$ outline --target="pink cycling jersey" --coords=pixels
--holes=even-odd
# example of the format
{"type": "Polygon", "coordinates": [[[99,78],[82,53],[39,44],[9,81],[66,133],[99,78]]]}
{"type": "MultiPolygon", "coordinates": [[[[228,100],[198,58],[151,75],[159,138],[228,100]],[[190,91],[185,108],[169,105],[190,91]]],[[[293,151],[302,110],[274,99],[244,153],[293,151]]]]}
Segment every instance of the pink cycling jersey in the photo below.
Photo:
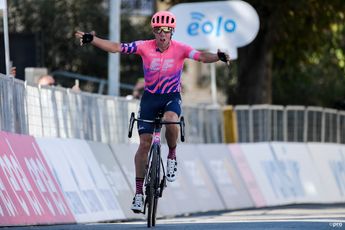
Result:
{"type": "Polygon", "coordinates": [[[151,93],[160,94],[164,94],[174,92],[181,92],[181,76],[184,63],[184,59],[188,58],[196,60],[199,60],[200,52],[185,44],[172,40],[168,49],[163,52],[160,52],[156,45],[156,40],[146,40],[144,41],[137,41],[130,43],[121,43],[121,53],[132,54],[137,54],[141,56],[143,61],[145,84],[145,90],[151,93]]]}

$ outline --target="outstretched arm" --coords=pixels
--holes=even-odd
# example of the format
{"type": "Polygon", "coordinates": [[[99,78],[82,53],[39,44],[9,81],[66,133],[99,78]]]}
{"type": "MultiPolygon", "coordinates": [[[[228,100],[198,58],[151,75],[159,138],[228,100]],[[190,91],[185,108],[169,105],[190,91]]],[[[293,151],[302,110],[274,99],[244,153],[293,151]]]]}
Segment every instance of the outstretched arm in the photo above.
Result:
{"type": "Polygon", "coordinates": [[[200,53],[199,60],[200,61],[204,63],[211,63],[216,62],[220,60],[229,64],[230,60],[230,58],[228,54],[219,50],[218,51],[217,53],[203,52],[200,53]]]}
{"type": "Polygon", "coordinates": [[[199,57],[199,61],[200,61],[204,63],[210,63],[217,62],[219,59],[217,55],[218,54],[207,52],[201,52],[199,57]]]}
{"type": "Polygon", "coordinates": [[[75,34],[76,38],[80,39],[80,44],[81,46],[87,43],[90,43],[95,46],[105,51],[113,53],[121,52],[121,47],[120,43],[109,41],[111,40],[107,40],[99,38],[92,33],[93,34],[83,32],[81,31],[77,31],[75,34]]]}

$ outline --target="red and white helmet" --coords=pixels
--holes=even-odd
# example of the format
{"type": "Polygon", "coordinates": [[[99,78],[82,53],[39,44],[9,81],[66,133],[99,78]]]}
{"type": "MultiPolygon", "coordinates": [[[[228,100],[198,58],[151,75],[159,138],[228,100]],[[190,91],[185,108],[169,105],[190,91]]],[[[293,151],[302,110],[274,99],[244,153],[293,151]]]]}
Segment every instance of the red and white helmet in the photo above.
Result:
{"type": "Polygon", "coordinates": [[[175,15],[168,11],[160,11],[156,13],[155,13],[152,18],[151,21],[151,26],[152,28],[157,27],[168,27],[175,28],[176,26],[176,19],[175,15]]]}

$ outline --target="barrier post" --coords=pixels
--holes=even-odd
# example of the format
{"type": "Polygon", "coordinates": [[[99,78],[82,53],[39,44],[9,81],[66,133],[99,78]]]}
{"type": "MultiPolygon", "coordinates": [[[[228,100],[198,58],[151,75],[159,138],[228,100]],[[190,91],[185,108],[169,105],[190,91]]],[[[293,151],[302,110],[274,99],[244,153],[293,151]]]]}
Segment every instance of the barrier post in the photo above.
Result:
{"type": "Polygon", "coordinates": [[[237,118],[232,106],[224,106],[223,109],[223,118],[224,122],[223,129],[224,136],[222,137],[224,138],[223,142],[226,143],[234,143],[238,142],[237,122],[237,118]]]}

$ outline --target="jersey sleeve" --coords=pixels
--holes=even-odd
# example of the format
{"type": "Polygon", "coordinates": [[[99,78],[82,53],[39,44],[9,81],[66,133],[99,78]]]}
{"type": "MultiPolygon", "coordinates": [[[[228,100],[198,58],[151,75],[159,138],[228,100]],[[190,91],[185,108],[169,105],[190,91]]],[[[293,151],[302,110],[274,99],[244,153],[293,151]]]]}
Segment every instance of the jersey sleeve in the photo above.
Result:
{"type": "Polygon", "coordinates": [[[195,49],[190,46],[185,44],[181,44],[182,49],[184,50],[184,54],[185,58],[193,59],[194,60],[199,61],[200,54],[201,52],[195,49]]]}
{"type": "Polygon", "coordinates": [[[143,41],[133,41],[135,42],[127,43],[121,43],[121,53],[126,54],[140,54],[140,46],[142,42],[143,41]]]}

